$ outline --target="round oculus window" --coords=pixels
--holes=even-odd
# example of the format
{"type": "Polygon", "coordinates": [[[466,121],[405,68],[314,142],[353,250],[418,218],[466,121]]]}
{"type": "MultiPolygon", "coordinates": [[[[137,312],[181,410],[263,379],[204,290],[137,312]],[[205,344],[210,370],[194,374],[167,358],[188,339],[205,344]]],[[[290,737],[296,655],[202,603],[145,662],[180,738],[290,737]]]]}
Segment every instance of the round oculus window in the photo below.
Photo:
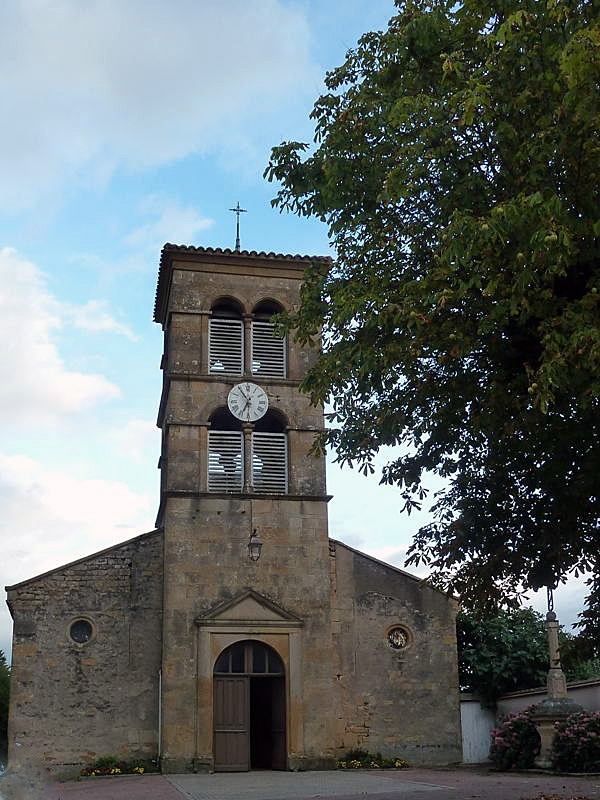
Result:
{"type": "Polygon", "coordinates": [[[404,628],[400,626],[395,626],[389,630],[387,634],[387,641],[389,646],[394,650],[400,650],[405,649],[408,645],[410,640],[408,631],[404,628]]]}
{"type": "Polygon", "coordinates": [[[70,638],[77,644],[84,644],[90,641],[93,635],[93,628],[90,622],[84,619],[78,619],[71,624],[69,631],[70,638]]]}

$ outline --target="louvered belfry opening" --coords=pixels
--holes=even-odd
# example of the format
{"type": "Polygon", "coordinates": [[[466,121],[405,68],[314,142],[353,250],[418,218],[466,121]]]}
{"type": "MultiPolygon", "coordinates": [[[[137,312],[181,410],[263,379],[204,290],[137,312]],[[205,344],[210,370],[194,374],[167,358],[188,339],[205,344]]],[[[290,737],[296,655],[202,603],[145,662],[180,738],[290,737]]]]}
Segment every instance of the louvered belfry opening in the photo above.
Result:
{"type": "Polygon", "coordinates": [[[254,308],[252,326],[252,374],[258,377],[286,377],[287,371],[287,345],[286,336],[282,337],[275,334],[275,326],[271,319],[274,315],[279,313],[284,309],[273,301],[264,301],[254,308]]]}
{"type": "Polygon", "coordinates": [[[244,347],[244,331],[241,310],[236,302],[229,299],[219,301],[212,307],[212,315],[209,322],[209,372],[213,374],[234,375],[243,375],[244,347]]]}
{"type": "Polygon", "coordinates": [[[243,490],[244,478],[244,440],[240,422],[233,417],[227,409],[223,408],[214,413],[210,419],[211,427],[208,433],[208,492],[229,492],[238,493],[243,490]]]}
{"type": "MultiPolygon", "coordinates": [[[[251,471],[249,486],[251,491],[260,494],[288,494],[288,446],[286,428],[287,422],[284,416],[276,410],[270,409],[264,417],[255,424],[247,444],[251,449],[251,471]]],[[[210,428],[208,432],[208,492],[241,493],[244,489],[245,483],[244,462],[244,435],[240,422],[225,408],[221,408],[210,417],[210,428]]]]}
{"type": "Polygon", "coordinates": [[[252,470],[253,488],[255,492],[269,494],[286,494],[288,490],[287,435],[283,433],[253,432],[252,441],[252,470]]]}
{"type": "Polygon", "coordinates": [[[288,490],[288,453],[286,428],[287,422],[284,416],[274,409],[270,409],[264,417],[255,424],[252,436],[252,478],[253,488],[256,493],[273,494],[286,494],[288,490]]]}

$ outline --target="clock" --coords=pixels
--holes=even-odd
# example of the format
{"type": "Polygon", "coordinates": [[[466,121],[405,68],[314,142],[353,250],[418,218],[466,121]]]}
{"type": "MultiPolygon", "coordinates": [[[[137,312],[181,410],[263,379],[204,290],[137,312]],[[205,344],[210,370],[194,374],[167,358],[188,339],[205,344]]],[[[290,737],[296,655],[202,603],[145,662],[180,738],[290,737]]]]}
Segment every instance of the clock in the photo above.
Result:
{"type": "Polygon", "coordinates": [[[264,390],[256,384],[248,382],[244,382],[234,386],[230,391],[228,397],[228,407],[232,414],[238,419],[247,422],[254,422],[263,417],[268,408],[268,398],[264,390]]]}

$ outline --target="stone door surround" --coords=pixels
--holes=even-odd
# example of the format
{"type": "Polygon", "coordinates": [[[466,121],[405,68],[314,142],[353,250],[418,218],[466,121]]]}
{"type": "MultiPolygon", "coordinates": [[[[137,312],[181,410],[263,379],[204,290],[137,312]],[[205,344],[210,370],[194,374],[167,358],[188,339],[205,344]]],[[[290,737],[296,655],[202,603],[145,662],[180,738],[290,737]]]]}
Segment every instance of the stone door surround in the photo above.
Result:
{"type": "Polygon", "coordinates": [[[285,673],[287,759],[304,753],[303,731],[302,672],[302,620],[253,590],[247,590],[220,604],[195,620],[197,631],[197,699],[195,768],[202,772],[214,770],[213,731],[213,671],[216,660],[222,651],[234,643],[245,640],[256,640],[273,648],[283,661],[285,673]]]}

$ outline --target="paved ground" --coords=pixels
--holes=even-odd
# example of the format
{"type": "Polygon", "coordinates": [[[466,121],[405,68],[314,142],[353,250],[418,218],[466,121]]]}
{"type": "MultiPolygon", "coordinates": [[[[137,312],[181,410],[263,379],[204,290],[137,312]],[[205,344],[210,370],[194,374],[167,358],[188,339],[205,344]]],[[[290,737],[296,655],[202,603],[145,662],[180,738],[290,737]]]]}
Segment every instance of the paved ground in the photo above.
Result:
{"type": "Polygon", "coordinates": [[[33,785],[19,786],[12,780],[0,779],[0,797],[4,800],[114,800],[312,800],[330,798],[337,800],[461,800],[476,798],[483,800],[538,800],[543,797],[549,800],[600,800],[600,777],[581,778],[552,776],[537,774],[514,774],[498,773],[483,769],[460,769],[410,769],[401,771],[311,772],[302,773],[258,772],[232,774],[153,776],[94,779],[78,782],[67,782],[38,790],[33,785]]]}

